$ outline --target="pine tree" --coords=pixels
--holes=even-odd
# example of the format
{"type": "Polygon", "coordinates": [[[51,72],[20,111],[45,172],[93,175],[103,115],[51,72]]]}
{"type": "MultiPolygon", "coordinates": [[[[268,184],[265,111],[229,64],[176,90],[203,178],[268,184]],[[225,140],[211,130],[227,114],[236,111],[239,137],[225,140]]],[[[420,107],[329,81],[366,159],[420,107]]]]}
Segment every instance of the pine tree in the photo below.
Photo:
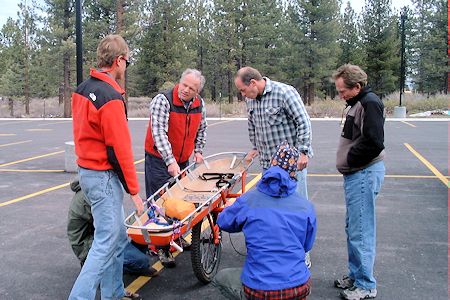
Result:
{"type": "Polygon", "coordinates": [[[317,92],[323,89],[328,80],[330,74],[336,65],[340,49],[339,50],[338,39],[340,30],[339,23],[339,6],[337,0],[299,0],[292,4],[291,8],[294,12],[292,22],[296,29],[296,43],[293,49],[297,58],[298,63],[295,67],[297,70],[298,77],[296,83],[304,102],[309,105],[314,101],[317,92]]]}
{"type": "Polygon", "coordinates": [[[359,31],[358,16],[352,8],[349,1],[348,1],[343,15],[341,21],[342,25],[341,26],[342,30],[340,34],[339,44],[342,51],[338,61],[338,66],[348,63],[357,65],[363,68],[365,67],[364,56],[362,45],[361,36],[359,31]]]}
{"type": "Polygon", "coordinates": [[[368,82],[375,92],[382,97],[387,94],[393,92],[398,86],[400,71],[400,51],[398,23],[397,18],[393,16],[391,8],[391,0],[366,0],[364,9],[362,13],[362,29],[366,66],[365,70],[368,75],[368,82]]]}
{"type": "Polygon", "coordinates": [[[414,70],[413,79],[416,89],[420,92],[431,94],[439,92],[447,92],[447,40],[445,27],[447,23],[446,1],[440,0],[422,1],[424,0],[416,0],[414,15],[411,19],[413,26],[413,55],[411,63],[414,70]]]}
{"type": "Polygon", "coordinates": [[[1,58],[2,65],[1,66],[3,71],[0,75],[0,87],[1,95],[9,98],[10,115],[14,116],[13,105],[14,100],[22,99],[23,95],[24,85],[22,69],[24,69],[24,58],[22,53],[23,49],[23,40],[18,22],[9,17],[2,28],[0,35],[0,39],[2,47],[1,58]]]}
{"type": "Polygon", "coordinates": [[[142,38],[138,43],[139,47],[139,52],[137,55],[137,63],[136,74],[139,80],[136,84],[138,93],[142,95],[153,95],[158,92],[165,82],[175,83],[179,78],[183,69],[191,65],[190,57],[194,56],[187,54],[191,51],[196,51],[195,45],[188,39],[189,35],[186,31],[186,18],[182,0],[150,0],[148,10],[149,16],[147,20],[147,24],[143,27],[144,34],[142,38]]]}

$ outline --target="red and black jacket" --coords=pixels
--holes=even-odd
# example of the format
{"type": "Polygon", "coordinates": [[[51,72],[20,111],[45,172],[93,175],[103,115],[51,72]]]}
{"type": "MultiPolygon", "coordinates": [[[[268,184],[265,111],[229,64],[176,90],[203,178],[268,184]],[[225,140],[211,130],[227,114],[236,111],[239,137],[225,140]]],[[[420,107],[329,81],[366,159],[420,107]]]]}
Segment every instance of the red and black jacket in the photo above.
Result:
{"type": "Polygon", "coordinates": [[[72,96],[73,130],[76,153],[78,157],[77,164],[81,167],[94,170],[115,170],[127,193],[134,195],[139,192],[139,184],[137,179],[132,150],[130,133],[128,128],[126,108],[123,97],[124,91],[115,80],[105,73],[92,69],[90,73],[91,77],[79,85],[72,96]]]}
{"type": "MultiPolygon", "coordinates": [[[[202,119],[202,112],[203,106],[202,102],[198,97],[194,98],[189,108],[187,110],[178,95],[178,84],[173,89],[163,93],[169,102],[170,106],[167,137],[172,148],[172,153],[178,163],[187,162],[195,147],[195,141],[202,119]]],[[[151,130],[151,119],[150,119],[145,142],[145,151],[150,154],[160,158],[162,158],[155,145],[153,136],[151,130]]]]}

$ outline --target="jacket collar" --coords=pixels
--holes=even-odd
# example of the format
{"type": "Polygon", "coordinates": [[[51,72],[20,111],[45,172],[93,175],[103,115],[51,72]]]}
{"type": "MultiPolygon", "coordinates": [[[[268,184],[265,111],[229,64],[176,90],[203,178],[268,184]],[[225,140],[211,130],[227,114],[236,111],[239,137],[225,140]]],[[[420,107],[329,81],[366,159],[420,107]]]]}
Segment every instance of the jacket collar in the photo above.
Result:
{"type": "Polygon", "coordinates": [[[91,68],[90,71],[90,76],[96,78],[109,84],[110,85],[118,92],[122,95],[126,93],[125,92],[115,80],[110,76],[107,73],[99,71],[93,68],[91,68]]]}
{"type": "Polygon", "coordinates": [[[359,94],[352,98],[347,101],[347,105],[349,106],[353,106],[354,105],[370,92],[372,92],[371,88],[369,86],[365,86],[360,92],[359,94]]]}

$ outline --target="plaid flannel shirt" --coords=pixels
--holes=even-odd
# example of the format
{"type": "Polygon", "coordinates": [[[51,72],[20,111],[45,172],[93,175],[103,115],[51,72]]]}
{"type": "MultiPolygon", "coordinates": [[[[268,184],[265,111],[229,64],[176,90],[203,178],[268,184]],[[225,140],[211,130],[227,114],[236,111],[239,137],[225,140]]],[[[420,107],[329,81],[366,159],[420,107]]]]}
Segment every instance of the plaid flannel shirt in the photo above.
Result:
{"type": "MultiPolygon", "coordinates": [[[[170,104],[167,98],[162,94],[158,94],[153,99],[150,104],[151,131],[156,147],[162,158],[167,166],[176,161],[172,152],[172,148],[167,136],[170,110],[170,104]]],[[[207,126],[205,105],[203,99],[199,98],[202,104],[202,118],[195,141],[195,146],[194,153],[202,153],[206,140],[206,130],[207,126]]],[[[183,102],[186,110],[188,111],[192,102],[183,102]]]]}
{"type": "Polygon", "coordinates": [[[254,148],[258,150],[262,167],[266,169],[270,167],[270,161],[272,156],[276,151],[279,144],[286,141],[292,146],[296,147],[299,151],[311,157],[314,155],[311,147],[312,135],[310,119],[300,96],[294,87],[279,82],[273,81],[264,76],[266,83],[264,91],[262,95],[256,99],[252,99],[246,98],[248,118],[248,124],[249,138],[254,148]]]}
{"type": "Polygon", "coordinates": [[[253,289],[243,285],[244,294],[248,300],[290,300],[288,299],[297,300],[305,299],[310,293],[310,289],[311,283],[310,279],[304,284],[296,287],[279,290],[270,290],[268,291],[253,289]]]}

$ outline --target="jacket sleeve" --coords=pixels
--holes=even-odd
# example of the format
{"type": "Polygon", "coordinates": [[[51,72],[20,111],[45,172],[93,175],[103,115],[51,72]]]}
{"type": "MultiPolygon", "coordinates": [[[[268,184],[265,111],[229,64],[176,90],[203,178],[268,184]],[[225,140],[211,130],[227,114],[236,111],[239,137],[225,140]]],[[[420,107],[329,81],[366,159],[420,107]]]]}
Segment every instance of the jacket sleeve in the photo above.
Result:
{"type": "Polygon", "coordinates": [[[206,107],[204,102],[203,99],[199,99],[202,103],[202,117],[200,125],[198,130],[197,133],[195,141],[195,148],[194,152],[197,153],[197,152],[202,153],[204,147],[206,143],[207,128],[206,111],[206,107]]]}
{"type": "Polygon", "coordinates": [[[100,117],[101,123],[101,130],[107,149],[108,160],[121,181],[126,192],[132,195],[139,193],[139,186],[133,157],[131,139],[126,117],[124,104],[122,100],[111,100],[101,108],[101,113],[100,117]]]}
{"type": "Polygon", "coordinates": [[[150,108],[151,132],[156,148],[167,166],[176,161],[175,157],[173,156],[172,149],[167,133],[168,129],[170,109],[170,104],[166,97],[162,94],[158,94],[150,103],[150,108]]]}
{"type": "Polygon", "coordinates": [[[289,116],[294,120],[296,129],[296,134],[298,142],[298,150],[307,154],[312,154],[309,151],[311,147],[312,132],[310,118],[306,110],[302,100],[295,88],[291,87],[286,91],[285,98],[284,109],[289,116]]]}
{"type": "Polygon", "coordinates": [[[241,196],[237,198],[235,202],[231,206],[227,207],[220,213],[218,218],[217,223],[222,230],[233,233],[236,232],[241,232],[246,220],[245,216],[245,212],[246,208],[245,202],[241,196]]]}
{"type": "Polygon", "coordinates": [[[315,240],[317,228],[316,225],[316,217],[315,213],[314,208],[312,208],[312,212],[308,218],[308,222],[306,231],[306,235],[304,247],[305,252],[307,252],[311,250],[313,246],[315,240]]]}
{"type": "Polygon", "coordinates": [[[366,165],[379,155],[384,148],[384,107],[380,100],[376,99],[371,99],[368,101],[361,102],[364,110],[364,114],[362,122],[362,129],[361,127],[362,134],[360,139],[349,151],[347,158],[347,162],[350,167],[361,167],[366,165]]]}
{"type": "MultiPolygon", "coordinates": [[[[249,109],[247,109],[248,121],[248,129],[249,139],[253,147],[253,149],[257,149],[256,144],[256,139],[255,126],[253,118],[253,109],[251,108],[249,109]]],[[[245,99],[247,100],[245,101],[251,101],[249,100],[245,99]]],[[[247,105],[248,107],[248,104],[247,105]]]]}

